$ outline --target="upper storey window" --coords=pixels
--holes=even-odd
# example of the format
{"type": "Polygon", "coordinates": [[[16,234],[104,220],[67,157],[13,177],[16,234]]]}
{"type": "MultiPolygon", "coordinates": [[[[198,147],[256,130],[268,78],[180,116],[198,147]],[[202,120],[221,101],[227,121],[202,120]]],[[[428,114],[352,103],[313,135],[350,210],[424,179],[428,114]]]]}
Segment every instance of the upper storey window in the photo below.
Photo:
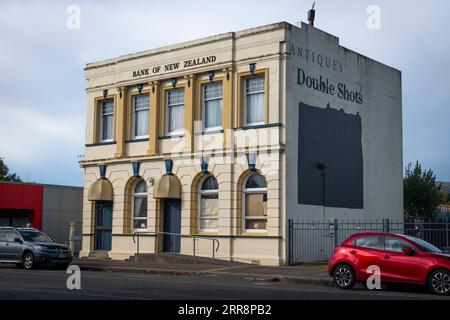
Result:
{"type": "Polygon", "coordinates": [[[149,111],[150,106],[149,105],[149,94],[141,94],[133,97],[133,139],[146,138],[148,137],[149,111]]]}
{"type": "Polygon", "coordinates": [[[177,89],[172,89],[167,91],[166,96],[166,129],[168,135],[176,135],[183,134],[184,124],[184,88],[177,89]]]}
{"type": "Polygon", "coordinates": [[[100,102],[100,119],[99,138],[99,142],[108,142],[113,141],[113,137],[114,115],[114,99],[107,99],[100,102]]]}
{"type": "Polygon", "coordinates": [[[245,79],[245,83],[244,114],[244,122],[246,126],[257,125],[264,124],[265,118],[265,76],[256,76],[245,79]]]}
{"type": "Polygon", "coordinates": [[[223,87],[222,82],[216,82],[202,85],[203,112],[203,126],[205,131],[211,131],[218,130],[222,129],[222,103],[223,87]]]}

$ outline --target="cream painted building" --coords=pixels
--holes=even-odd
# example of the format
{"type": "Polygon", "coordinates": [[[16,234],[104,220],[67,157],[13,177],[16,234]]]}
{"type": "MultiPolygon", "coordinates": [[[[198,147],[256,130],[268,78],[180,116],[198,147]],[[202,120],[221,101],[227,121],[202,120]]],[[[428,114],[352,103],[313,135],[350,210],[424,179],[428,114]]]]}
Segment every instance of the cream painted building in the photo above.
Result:
{"type": "MultiPolygon", "coordinates": [[[[285,22],[214,36],[89,64],[85,68],[87,82],[87,114],[85,159],[80,162],[85,171],[82,257],[99,251],[113,259],[125,259],[137,253],[136,234],[139,233],[139,253],[175,252],[191,255],[195,249],[196,255],[210,257],[214,249],[216,258],[268,265],[278,265],[287,263],[287,219],[316,219],[394,217],[402,215],[402,137],[400,72],[357,54],[340,46],[337,38],[305,24],[298,27],[285,22]],[[314,138],[322,135],[333,147],[343,141],[343,152],[349,179],[340,175],[340,159],[314,147],[314,138]],[[310,166],[316,160],[329,166],[329,181],[321,180],[321,171],[310,166]],[[323,182],[327,197],[317,188],[323,182]]],[[[330,153],[341,154],[331,147],[330,153]]]]}

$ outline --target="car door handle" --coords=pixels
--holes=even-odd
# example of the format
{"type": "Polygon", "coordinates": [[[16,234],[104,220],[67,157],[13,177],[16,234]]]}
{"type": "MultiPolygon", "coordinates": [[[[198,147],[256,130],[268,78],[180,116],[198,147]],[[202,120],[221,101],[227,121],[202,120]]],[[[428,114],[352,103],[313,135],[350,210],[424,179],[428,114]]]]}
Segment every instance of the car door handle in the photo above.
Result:
{"type": "Polygon", "coordinates": [[[353,250],[349,252],[354,255],[358,253],[357,252],[356,250],[353,250]]]}
{"type": "Polygon", "coordinates": [[[390,256],[389,255],[385,255],[384,258],[384,259],[388,260],[386,259],[390,259],[390,256]]]}

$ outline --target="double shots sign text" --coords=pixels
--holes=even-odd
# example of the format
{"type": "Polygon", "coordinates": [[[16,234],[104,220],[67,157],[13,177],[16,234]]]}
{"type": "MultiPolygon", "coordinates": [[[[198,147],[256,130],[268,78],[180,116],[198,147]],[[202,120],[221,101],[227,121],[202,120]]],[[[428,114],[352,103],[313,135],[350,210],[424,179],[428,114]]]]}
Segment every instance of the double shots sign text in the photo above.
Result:
{"type": "Polygon", "coordinates": [[[319,77],[315,77],[307,74],[303,69],[299,68],[297,70],[297,84],[301,86],[306,86],[307,88],[315,90],[331,96],[336,96],[341,99],[355,103],[359,104],[363,104],[363,98],[361,92],[361,88],[353,89],[347,85],[341,82],[335,84],[328,78],[321,75],[319,77]]]}

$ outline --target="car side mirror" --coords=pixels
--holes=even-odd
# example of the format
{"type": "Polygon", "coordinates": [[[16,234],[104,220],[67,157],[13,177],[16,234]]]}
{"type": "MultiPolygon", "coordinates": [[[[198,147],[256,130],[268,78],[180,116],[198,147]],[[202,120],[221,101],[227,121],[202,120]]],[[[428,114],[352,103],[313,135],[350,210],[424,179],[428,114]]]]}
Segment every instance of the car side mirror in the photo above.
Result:
{"type": "Polygon", "coordinates": [[[15,237],[14,242],[21,243],[22,243],[22,240],[20,238],[16,238],[15,237]]]}
{"type": "Polygon", "coordinates": [[[408,247],[404,247],[403,249],[402,247],[402,252],[407,255],[409,256],[413,256],[415,254],[415,250],[412,248],[408,247]]]}

